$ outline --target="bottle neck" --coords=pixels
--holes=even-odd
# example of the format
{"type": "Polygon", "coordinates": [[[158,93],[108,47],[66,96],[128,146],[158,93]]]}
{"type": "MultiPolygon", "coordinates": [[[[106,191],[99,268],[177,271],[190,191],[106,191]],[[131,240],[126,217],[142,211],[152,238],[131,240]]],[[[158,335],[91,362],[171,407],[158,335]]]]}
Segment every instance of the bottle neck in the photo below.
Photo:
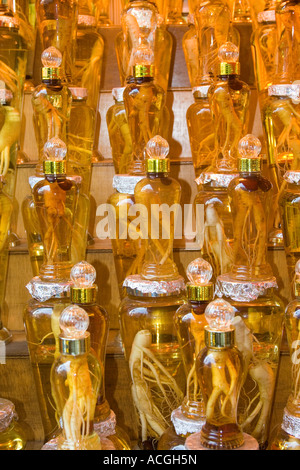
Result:
{"type": "Polygon", "coordinates": [[[169,177],[169,173],[163,172],[155,173],[149,172],[151,173],[147,173],[147,177],[150,179],[159,179],[159,178],[163,179],[169,177]]]}

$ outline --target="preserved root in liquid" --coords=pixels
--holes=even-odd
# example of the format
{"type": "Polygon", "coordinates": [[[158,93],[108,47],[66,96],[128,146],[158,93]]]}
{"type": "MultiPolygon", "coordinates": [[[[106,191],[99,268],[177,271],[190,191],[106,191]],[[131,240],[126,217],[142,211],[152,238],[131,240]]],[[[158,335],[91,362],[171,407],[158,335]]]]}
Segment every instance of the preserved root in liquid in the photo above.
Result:
{"type": "Polygon", "coordinates": [[[130,165],[132,158],[132,141],[127,117],[124,105],[124,102],[116,102],[113,106],[109,108],[106,118],[112,153],[115,171],[115,174],[127,174],[129,165],[130,165]]]}

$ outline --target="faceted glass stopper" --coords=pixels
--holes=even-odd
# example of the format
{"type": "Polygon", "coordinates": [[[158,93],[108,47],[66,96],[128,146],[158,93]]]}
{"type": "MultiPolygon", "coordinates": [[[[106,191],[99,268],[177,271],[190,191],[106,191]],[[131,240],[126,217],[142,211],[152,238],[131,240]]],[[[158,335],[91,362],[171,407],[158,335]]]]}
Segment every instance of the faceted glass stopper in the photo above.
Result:
{"type": "Polygon", "coordinates": [[[60,51],[56,48],[52,46],[44,50],[41,56],[41,60],[44,67],[55,68],[57,68],[61,66],[62,60],[62,55],[60,51]]]}
{"type": "Polygon", "coordinates": [[[226,331],[231,329],[231,323],[235,315],[235,309],[226,301],[222,299],[218,299],[211,302],[207,307],[205,311],[205,316],[208,323],[210,329],[220,331],[226,331]]]}
{"type": "Polygon", "coordinates": [[[96,271],[94,267],[90,264],[85,261],[83,261],[73,266],[70,277],[73,282],[75,287],[85,288],[92,287],[96,279],[96,271]]]}
{"type": "Polygon", "coordinates": [[[153,51],[149,45],[144,43],[141,43],[138,47],[134,53],[134,63],[135,65],[144,66],[150,66],[154,64],[154,55],[153,51]]]}
{"type": "Polygon", "coordinates": [[[169,153],[169,145],[167,141],[163,138],[162,137],[157,135],[148,142],[146,146],[146,151],[149,158],[154,159],[166,159],[169,153]]]}
{"type": "Polygon", "coordinates": [[[59,324],[65,338],[72,339],[80,339],[86,337],[86,332],[89,326],[89,317],[86,311],[80,307],[76,305],[71,305],[63,310],[59,320],[59,324]]]}
{"type": "Polygon", "coordinates": [[[201,258],[198,258],[190,263],[187,268],[187,276],[192,285],[204,285],[208,284],[212,277],[213,273],[213,268],[208,262],[201,258]]]}
{"type": "Polygon", "coordinates": [[[218,57],[220,61],[220,62],[227,63],[237,63],[239,60],[239,50],[238,46],[230,42],[227,42],[221,46],[218,53],[218,57]]]}
{"type": "Polygon", "coordinates": [[[67,152],[67,147],[65,143],[60,139],[58,137],[54,137],[45,143],[44,148],[44,153],[47,160],[56,161],[61,161],[65,159],[67,152]]]}
{"type": "Polygon", "coordinates": [[[240,140],[239,145],[239,153],[241,157],[246,158],[258,158],[260,154],[262,148],[260,140],[252,134],[249,134],[240,140]]]}

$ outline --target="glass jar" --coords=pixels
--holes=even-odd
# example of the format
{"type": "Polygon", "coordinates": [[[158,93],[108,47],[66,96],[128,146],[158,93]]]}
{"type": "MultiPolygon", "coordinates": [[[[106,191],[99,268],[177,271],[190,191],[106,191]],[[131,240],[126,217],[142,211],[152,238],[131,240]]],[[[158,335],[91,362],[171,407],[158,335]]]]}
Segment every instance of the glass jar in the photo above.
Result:
{"type": "Polygon", "coordinates": [[[112,248],[114,256],[115,269],[118,282],[120,297],[123,298],[125,294],[123,286],[124,281],[128,276],[137,274],[140,272],[144,259],[144,250],[140,238],[136,239],[131,236],[129,228],[134,216],[130,216],[130,211],[135,205],[134,189],[137,183],[142,177],[127,175],[115,175],[113,181],[113,186],[116,191],[110,197],[108,202],[112,207],[114,211],[115,223],[115,234],[111,238],[112,248]]]}
{"type": "MultiPolygon", "coordinates": [[[[149,64],[145,66],[136,64],[134,68],[134,82],[127,85],[124,92],[124,103],[127,115],[133,148],[133,160],[128,171],[132,174],[139,175],[145,175],[145,156],[144,151],[147,144],[150,139],[157,135],[166,135],[164,118],[165,102],[165,92],[160,86],[154,83],[154,72],[153,66],[149,64]]],[[[144,59],[140,59],[140,53],[138,53],[136,59],[137,62],[141,61],[141,64],[144,59]]],[[[147,53],[143,50],[141,54],[147,53]]]]}
{"type": "Polygon", "coordinates": [[[46,441],[57,435],[58,431],[58,425],[56,417],[56,411],[53,401],[50,383],[50,372],[54,360],[58,355],[59,344],[58,337],[60,332],[59,327],[59,318],[61,313],[70,303],[70,283],[44,283],[37,276],[28,283],[27,288],[32,297],[27,304],[24,310],[23,317],[30,358],[40,411],[46,441]]]}
{"type": "Polygon", "coordinates": [[[217,79],[218,71],[218,56],[219,48],[228,40],[231,21],[231,12],[227,3],[222,0],[199,1],[194,11],[195,26],[197,32],[199,47],[199,60],[200,64],[199,69],[199,76],[200,74],[202,84],[207,84],[217,79]]]}
{"type": "Polygon", "coordinates": [[[72,99],[71,91],[63,84],[62,71],[62,57],[59,50],[53,47],[44,51],[42,55],[42,83],[35,88],[32,94],[33,120],[36,139],[38,150],[38,165],[36,169],[36,176],[43,176],[44,145],[51,139],[55,137],[67,142],[68,125],[70,118],[72,99]]]}
{"type": "Polygon", "coordinates": [[[132,158],[132,141],[127,116],[124,104],[123,94],[125,89],[124,87],[120,88],[113,88],[112,93],[114,100],[114,104],[107,110],[106,119],[112,154],[115,172],[117,174],[127,174],[129,165],[130,165],[132,158]]]}
{"type": "Polygon", "coordinates": [[[93,4],[95,9],[95,15],[97,23],[97,27],[111,26],[112,22],[110,18],[110,7],[111,3],[110,0],[93,0],[93,4]]]}
{"type": "Polygon", "coordinates": [[[198,381],[196,370],[196,359],[201,350],[205,347],[204,338],[204,328],[207,323],[204,313],[207,307],[214,296],[214,286],[210,281],[213,273],[211,265],[203,259],[199,258],[190,263],[187,268],[187,276],[190,282],[186,284],[187,290],[187,302],[178,308],[174,318],[177,332],[178,341],[182,356],[186,379],[186,390],[184,399],[181,405],[171,413],[172,426],[165,431],[159,440],[157,450],[173,450],[184,444],[187,437],[194,433],[200,432],[205,420],[205,409],[202,395],[198,381]]]}
{"type": "Polygon", "coordinates": [[[3,310],[5,297],[6,283],[8,267],[8,252],[9,234],[11,223],[11,219],[13,211],[13,201],[12,197],[8,196],[5,191],[5,186],[3,178],[0,175],[0,340],[6,343],[10,341],[12,337],[11,333],[3,325],[1,319],[1,315],[3,310]]]}
{"type": "Polygon", "coordinates": [[[229,2],[232,3],[232,19],[234,23],[250,23],[252,22],[250,9],[249,3],[251,3],[247,0],[234,0],[229,2]]]}
{"type": "Polygon", "coordinates": [[[156,2],[160,15],[162,15],[166,24],[173,25],[184,24],[185,22],[182,15],[183,7],[183,0],[158,0],[156,2]]]}
{"type": "Polygon", "coordinates": [[[192,155],[193,162],[196,178],[211,165],[212,154],[215,147],[215,136],[214,134],[215,130],[210,109],[210,106],[208,98],[208,94],[209,86],[193,87],[193,94],[195,102],[188,108],[186,115],[187,124],[192,155]]]}
{"type": "Polygon", "coordinates": [[[126,359],[129,367],[132,384],[132,398],[140,420],[139,445],[144,449],[155,447],[155,443],[171,424],[171,412],[181,404],[184,397],[185,385],[186,380],[174,322],[174,315],[179,306],[184,303],[184,283],[179,281],[171,283],[161,282],[149,282],[141,281],[140,276],[131,276],[125,280],[124,285],[127,291],[127,296],[122,301],[119,308],[120,331],[126,359]],[[143,356],[139,355],[141,346],[143,350],[143,356]]]}
{"type": "Polygon", "coordinates": [[[79,14],[77,22],[77,29],[74,47],[74,66],[72,76],[72,86],[74,87],[87,88],[87,105],[91,107],[95,113],[97,112],[99,99],[101,78],[104,47],[104,41],[100,33],[96,29],[97,21],[95,17],[96,16],[79,14]]]}
{"type": "Polygon", "coordinates": [[[228,192],[228,187],[231,181],[235,179],[238,175],[233,173],[211,172],[208,171],[201,174],[196,181],[198,186],[198,192],[194,201],[194,208],[196,215],[199,207],[204,209],[204,218],[198,218],[198,224],[197,233],[201,256],[205,259],[212,265],[215,278],[222,274],[226,273],[231,270],[232,263],[234,231],[230,199],[228,192]]]}
{"type": "Polygon", "coordinates": [[[300,87],[296,84],[290,85],[276,84],[269,87],[268,91],[269,97],[265,104],[262,114],[264,133],[266,137],[267,153],[267,159],[270,172],[270,178],[274,188],[274,206],[273,217],[269,238],[270,244],[277,246],[283,246],[283,236],[280,217],[278,207],[278,199],[285,187],[286,183],[282,178],[287,171],[298,170],[299,148],[299,131],[298,133],[299,119],[298,115],[299,109],[299,98],[300,87]]]}
{"type": "Polygon", "coordinates": [[[52,0],[45,2],[38,2],[36,5],[37,28],[39,33],[42,50],[44,50],[50,47],[54,47],[58,49],[62,55],[61,73],[62,81],[72,84],[72,72],[74,56],[73,55],[72,46],[71,46],[76,35],[78,12],[78,3],[73,0],[67,0],[63,2],[56,0],[52,0]]]}
{"type": "MultiPolygon", "coordinates": [[[[57,410],[57,414],[60,424],[61,432],[58,436],[57,446],[59,450],[102,450],[101,437],[96,433],[93,423],[96,403],[99,389],[103,377],[101,367],[97,358],[90,350],[90,336],[88,332],[82,330],[80,324],[80,328],[77,332],[77,324],[73,327],[66,322],[66,328],[63,329],[61,320],[67,309],[62,312],[60,319],[60,327],[63,331],[59,336],[59,355],[55,360],[51,369],[50,379],[52,394],[57,410]]],[[[75,306],[70,307],[78,312],[80,308],[75,306]]]]}
{"type": "Polygon", "coordinates": [[[6,399],[0,398],[0,450],[25,450],[27,440],[24,432],[22,428],[17,421],[18,420],[18,416],[15,410],[14,404],[10,401],[6,399]]]}
{"type": "Polygon", "coordinates": [[[52,139],[46,144],[45,148],[48,158],[44,163],[44,178],[35,185],[32,192],[35,205],[40,226],[44,249],[44,262],[40,269],[40,275],[42,279],[47,281],[69,280],[72,263],[72,246],[73,232],[76,220],[77,205],[79,201],[79,185],[73,180],[66,177],[66,146],[64,142],[59,139],[52,139]]]}
{"type": "Polygon", "coordinates": [[[70,115],[70,120],[67,135],[68,148],[69,152],[68,165],[68,174],[74,176],[81,176],[81,185],[80,189],[81,193],[89,196],[90,192],[90,188],[92,168],[92,158],[95,138],[96,114],[94,110],[88,103],[88,90],[85,88],[69,87],[72,95],[72,103],[70,115]]]}
{"type": "Polygon", "coordinates": [[[214,84],[209,89],[208,95],[213,123],[215,130],[215,154],[213,166],[219,170],[235,172],[237,168],[238,146],[240,140],[247,132],[249,116],[250,88],[247,84],[239,79],[240,71],[240,66],[238,61],[239,55],[238,47],[231,42],[227,42],[219,49],[219,63],[218,78],[214,84]]]}
{"type": "Polygon", "coordinates": [[[276,55],[277,33],[275,10],[273,10],[265,10],[260,12],[257,16],[257,20],[258,26],[253,31],[251,38],[251,48],[254,66],[254,70],[257,88],[259,95],[259,101],[261,112],[263,109],[268,96],[268,87],[272,85],[275,76],[276,68],[276,55]]]}
{"type": "Polygon", "coordinates": [[[300,182],[300,171],[287,171],[284,177],[284,182],[282,186],[282,192],[279,199],[279,205],[281,225],[283,234],[283,239],[290,282],[294,282],[294,277],[296,264],[300,256],[300,242],[298,224],[300,216],[299,206],[300,182]]]}

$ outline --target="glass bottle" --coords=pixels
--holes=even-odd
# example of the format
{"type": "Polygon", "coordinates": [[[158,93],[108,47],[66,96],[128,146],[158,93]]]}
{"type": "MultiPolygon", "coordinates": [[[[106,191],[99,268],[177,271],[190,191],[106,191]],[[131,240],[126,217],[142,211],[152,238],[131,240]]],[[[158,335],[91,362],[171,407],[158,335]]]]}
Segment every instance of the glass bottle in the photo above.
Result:
{"type": "Polygon", "coordinates": [[[215,278],[230,271],[233,260],[233,222],[228,189],[230,182],[238,176],[238,173],[230,173],[209,169],[200,175],[196,182],[198,186],[198,191],[194,201],[194,213],[196,214],[197,232],[197,241],[200,251],[202,257],[212,265],[215,278]]]}
{"type": "Polygon", "coordinates": [[[115,191],[109,198],[108,203],[112,208],[115,224],[115,233],[111,236],[111,240],[116,273],[119,289],[120,298],[123,299],[126,293],[123,287],[123,283],[128,276],[135,275],[140,272],[144,259],[144,250],[140,238],[132,237],[129,228],[134,218],[130,212],[134,209],[135,203],[134,191],[136,185],[144,176],[135,176],[127,174],[122,175],[115,175],[113,179],[113,186],[115,191]]]}
{"type": "Polygon", "coordinates": [[[197,32],[199,47],[199,58],[200,64],[199,69],[199,73],[201,80],[201,84],[209,84],[217,79],[218,71],[218,53],[221,46],[227,42],[231,23],[231,12],[227,3],[222,0],[212,0],[206,1],[203,0],[198,2],[194,12],[195,25],[197,32]]]}
{"type": "Polygon", "coordinates": [[[125,89],[124,87],[112,89],[112,95],[114,100],[114,104],[107,111],[106,119],[112,154],[113,161],[115,170],[115,174],[127,174],[128,167],[131,161],[132,151],[132,141],[127,116],[124,104],[123,94],[125,89]]]}
{"type": "Polygon", "coordinates": [[[61,77],[63,82],[72,83],[72,68],[74,57],[74,51],[72,51],[72,45],[76,35],[78,11],[78,2],[73,0],[67,0],[62,2],[58,0],[52,0],[45,2],[39,0],[36,4],[36,8],[37,26],[41,42],[42,50],[48,49],[50,47],[54,47],[59,50],[62,55],[61,72],[61,77]]]}
{"type": "Polygon", "coordinates": [[[134,59],[134,55],[137,48],[142,44],[147,44],[154,54],[154,75],[155,83],[161,86],[166,93],[168,88],[173,46],[173,38],[170,32],[166,29],[166,25],[158,14],[157,6],[154,3],[142,0],[131,0],[122,11],[121,20],[122,31],[117,35],[115,43],[121,84],[122,87],[126,86],[127,78],[132,75],[132,69],[135,64],[134,59]]]}
{"type": "Polygon", "coordinates": [[[204,424],[200,433],[200,445],[206,448],[216,450],[230,450],[242,447],[244,443],[244,436],[241,428],[238,423],[238,403],[243,377],[243,368],[242,355],[235,346],[235,328],[230,324],[234,316],[234,309],[224,299],[219,299],[210,303],[204,312],[208,325],[204,327],[205,333],[205,348],[199,353],[196,363],[197,373],[205,404],[206,415],[204,424]]]}
{"type": "Polygon", "coordinates": [[[248,0],[235,0],[232,2],[232,19],[234,23],[250,23],[252,22],[250,9],[249,2],[248,0]]]}
{"type": "Polygon", "coordinates": [[[284,411],[280,428],[270,446],[270,450],[300,450],[300,434],[299,430],[300,420],[300,405],[299,380],[299,341],[300,337],[299,316],[300,284],[300,264],[298,261],[295,268],[294,299],[288,305],[285,311],[285,326],[287,334],[288,343],[291,359],[291,367],[292,383],[290,393],[284,411]]]}
{"type": "Polygon", "coordinates": [[[299,52],[300,44],[298,34],[298,26],[300,18],[300,6],[298,0],[285,0],[277,4],[276,11],[277,39],[277,45],[278,51],[276,64],[277,66],[276,83],[290,84],[300,79],[300,71],[299,52]]]}
{"type": "Polygon", "coordinates": [[[59,326],[61,330],[59,337],[59,354],[52,366],[50,378],[52,394],[57,410],[61,432],[57,441],[58,450],[102,450],[100,435],[95,432],[93,423],[98,393],[103,379],[101,367],[97,358],[91,351],[90,344],[90,334],[87,330],[89,323],[89,317],[84,309],[74,305],[62,311],[59,321],[59,326]]]}
{"type": "Polygon", "coordinates": [[[66,144],[59,139],[54,138],[45,144],[45,149],[46,159],[43,163],[44,174],[44,178],[35,185],[33,191],[33,198],[40,226],[44,249],[44,262],[40,269],[40,275],[42,280],[54,281],[61,280],[68,280],[70,276],[70,272],[72,265],[72,242],[75,219],[79,197],[79,187],[77,183],[66,176],[66,158],[67,149],[66,144]]]}
{"type": "Polygon", "coordinates": [[[271,413],[279,364],[284,308],[282,302],[276,294],[277,283],[267,258],[268,215],[272,206],[272,186],[269,180],[261,175],[260,141],[252,136],[247,136],[240,141],[239,151],[241,156],[239,160],[240,176],[231,181],[228,190],[232,212],[234,233],[233,248],[233,263],[230,271],[218,277],[217,282],[217,295],[222,296],[235,308],[236,345],[243,355],[244,361],[244,380],[239,401],[239,421],[244,432],[249,434],[257,440],[261,449],[267,448],[271,413]]]}
{"type": "Polygon", "coordinates": [[[171,417],[173,426],[168,429],[161,437],[158,443],[158,450],[174,450],[174,446],[184,445],[186,438],[193,433],[200,432],[201,428],[205,421],[205,413],[204,404],[197,378],[196,371],[196,358],[205,345],[204,342],[204,327],[207,323],[204,314],[206,308],[213,299],[214,295],[214,285],[210,282],[212,275],[212,267],[205,260],[198,258],[189,264],[187,268],[187,276],[190,282],[186,284],[187,290],[187,303],[181,306],[177,311],[174,318],[176,327],[178,340],[182,355],[186,378],[186,392],[185,397],[180,407],[173,411],[171,417]]]}
{"type": "Polygon", "coordinates": [[[171,282],[163,281],[148,281],[138,276],[129,276],[124,283],[127,294],[121,303],[119,309],[120,329],[125,355],[128,365],[132,382],[131,389],[134,406],[138,414],[140,427],[139,432],[139,446],[144,450],[155,449],[157,441],[171,424],[171,412],[180,406],[184,397],[186,380],[174,322],[174,315],[179,306],[185,302],[184,293],[185,288],[183,279],[171,282]],[[143,350],[143,355],[139,354],[141,346],[143,350]]]}
{"type": "Polygon", "coordinates": [[[294,278],[295,268],[297,262],[300,258],[300,243],[298,226],[298,222],[300,214],[298,200],[300,192],[300,170],[296,171],[287,171],[284,176],[284,182],[282,186],[282,192],[279,199],[279,205],[281,225],[283,234],[283,238],[287,264],[290,281],[293,282],[294,278]]]}
{"type": "Polygon", "coordinates": [[[72,86],[75,87],[86,88],[88,92],[87,95],[87,105],[93,108],[95,113],[98,109],[98,107],[101,79],[103,58],[104,46],[104,41],[101,35],[96,29],[97,21],[94,15],[88,14],[81,14],[80,9],[79,11],[76,36],[74,44],[74,59],[72,77],[72,86]]]}
{"type": "Polygon", "coordinates": [[[276,55],[277,33],[275,9],[271,10],[264,10],[258,13],[257,18],[258,27],[253,30],[251,38],[251,46],[256,84],[259,95],[259,101],[261,112],[263,109],[268,96],[268,87],[272,85],[275,76],[276,68],[276,55]]]}
{"type": "Polygon", "coordinates": [[[52,138],[59,138],[65,142],[67,142],[68,125],[70,118],[72,98],[71,92],[66,85],[63,84],[62,77],[62,56],[59,50],[51,46],[51,47],[43,51],[41,58],[43,66],[42,69],[42,83],[36,87],[32,95],[33,119],[38,151],[39,160],[36,172],[37,177],[43,175],[44,144],[52,138]]]}
{"type": "Polygon", "coordinates": [[[103,378],[99,390],[94,418],[94,429],[98,434],[106,437],[114,442],[118,450],[128,450],[130,447],[129,439],[126,434],[116,423],[115,413],[111,410],[105,394],[105,363],[109,326],[109,318],[105,309],[97,303],[98,287],[95,283],[96,277],[96,271],[94,267],[83,260],[72,267],[71,276],[70,298],[71,304],[80,306],[89,315],[89,325],[88,329],[91,339],[91,346],[100,364],[103,378]]]}
{"type": "Polygon", "coordinates": [[[96,120],[96,114],[93,108],[87,103],[88,95],[88,91],[86,88],[74,87],[69,87],[72,97],[72,103],[70,115],[70,119],[67,134],[68,150],[69,154],[68,163],[68,174],[74,176],[81,176],[81,185],[80,192],[88,196],[90,193],[90,188],[92,169],[92,158],[95,138],[96,120]]]}
{"type": "Polygon", "coordinates": [[[147,162],[147,176],[137,183],[134,193],[136,203],[143,211],[142,219],[148,223],[143,223],[141,229],[142,240],[145,245],[145,256],[143,265],[140,273],[144,279],[171,280],[178,278],[178,270],[173,258],[173,246],[180,210],[181,188],[180,183],[176,180],[169,176],[170,169],[169,150],[168,142],[160,136],[156,136],[146,144],[147,162]]]}
{"type": "Polygon", "coordinates": [[[70,281],[66,282],[44,282],[37,275],[26,285],[31,297],[24,309],[23,318],[33,375],[44,433],[46,442],[58,434],[58,425],[56,417],[56,408],[51,394],[50,375],[51,368],[55,358],[58,356],[59,346],[59,319],[60,315],[65,308],[70,305],[70,281]]]}
{"type": "Polygon", "coordinates": [[[214,127],[208,97],[209,85],[204,85],[202,86],[194,87],[193,90],[194,103],[189,107],[186,114],[186,118],[192,155],[196,179],[211,165],[212,156],[215,146],[215,142],[214,127]]]}
{"type": "Polygon", "coordinates": [[[238,144],[240,140],[245,134],[248,127],[250,95],[250,87],[244,82],[239,79],[240,72],[239,53],[238,47],[232,43],[228,42],[219,49],[219,66],[218,79],[210,88],[208,94],[213,123],[215,128],[215,161],[214,165],[218,170],[232,171],[236,171],[237,163],[238,144]]]}
{"type": "Polygon", "coordinates": [[[165,125],[164,119],[165,115],[165,94],[162,88],[154,82],[153,52],[146,46],[139,46],[134,55],[135,66],[133,68],[134,82],[127,85],[124,91],[124,103],[128,119],[133,148],[132,163],[129,169],[129,172],[136,175],[145,174],[145,147],[150,139],[157,135],[167,135],[164,131],[165,125]]]}
{"type": "Polygon", "coordinates": [[[5,187],[5,181],[3,176],[0,176],[0,340],[6,343],[12,340],[12,335],[8,330],[3,324],[1,320],[1,314],[3,310],[5,297],[6,282],[8,266],[8,242],[9,232],[11,224],[11,219],[13,211],[13,198],[6,194],[5,187]]]}
{"type": "Polygon", "coordinates": [[[0,398],[0,450],[25,450],[26,445],[27,441],[24,431],[21,427],[17,421],[18,420],[18,416],[15,410],[14,404],[10,401],[6,399],[0,398]]]}
{"type": "Polygon", "coordinates": [[[299,143],[299,119],[300,99],[299,101],[300,85],[296,83],[291,85],[277,84],[271,85],[268,90],[268,98],[262,111],[262,117],[264,132],[266,138],[267,156],[268,166],[270,170],[270,176],[274,189],[274,206],[273,219],[270,225],[270,229],[269,240],[270,244],[277,246],[283,246],[283,236],[280,217],[279,218],[278,200],[285,188],[287,182],[282,178],[287,171],[299,170],[299,155],[300,150],[299,143]]]}

